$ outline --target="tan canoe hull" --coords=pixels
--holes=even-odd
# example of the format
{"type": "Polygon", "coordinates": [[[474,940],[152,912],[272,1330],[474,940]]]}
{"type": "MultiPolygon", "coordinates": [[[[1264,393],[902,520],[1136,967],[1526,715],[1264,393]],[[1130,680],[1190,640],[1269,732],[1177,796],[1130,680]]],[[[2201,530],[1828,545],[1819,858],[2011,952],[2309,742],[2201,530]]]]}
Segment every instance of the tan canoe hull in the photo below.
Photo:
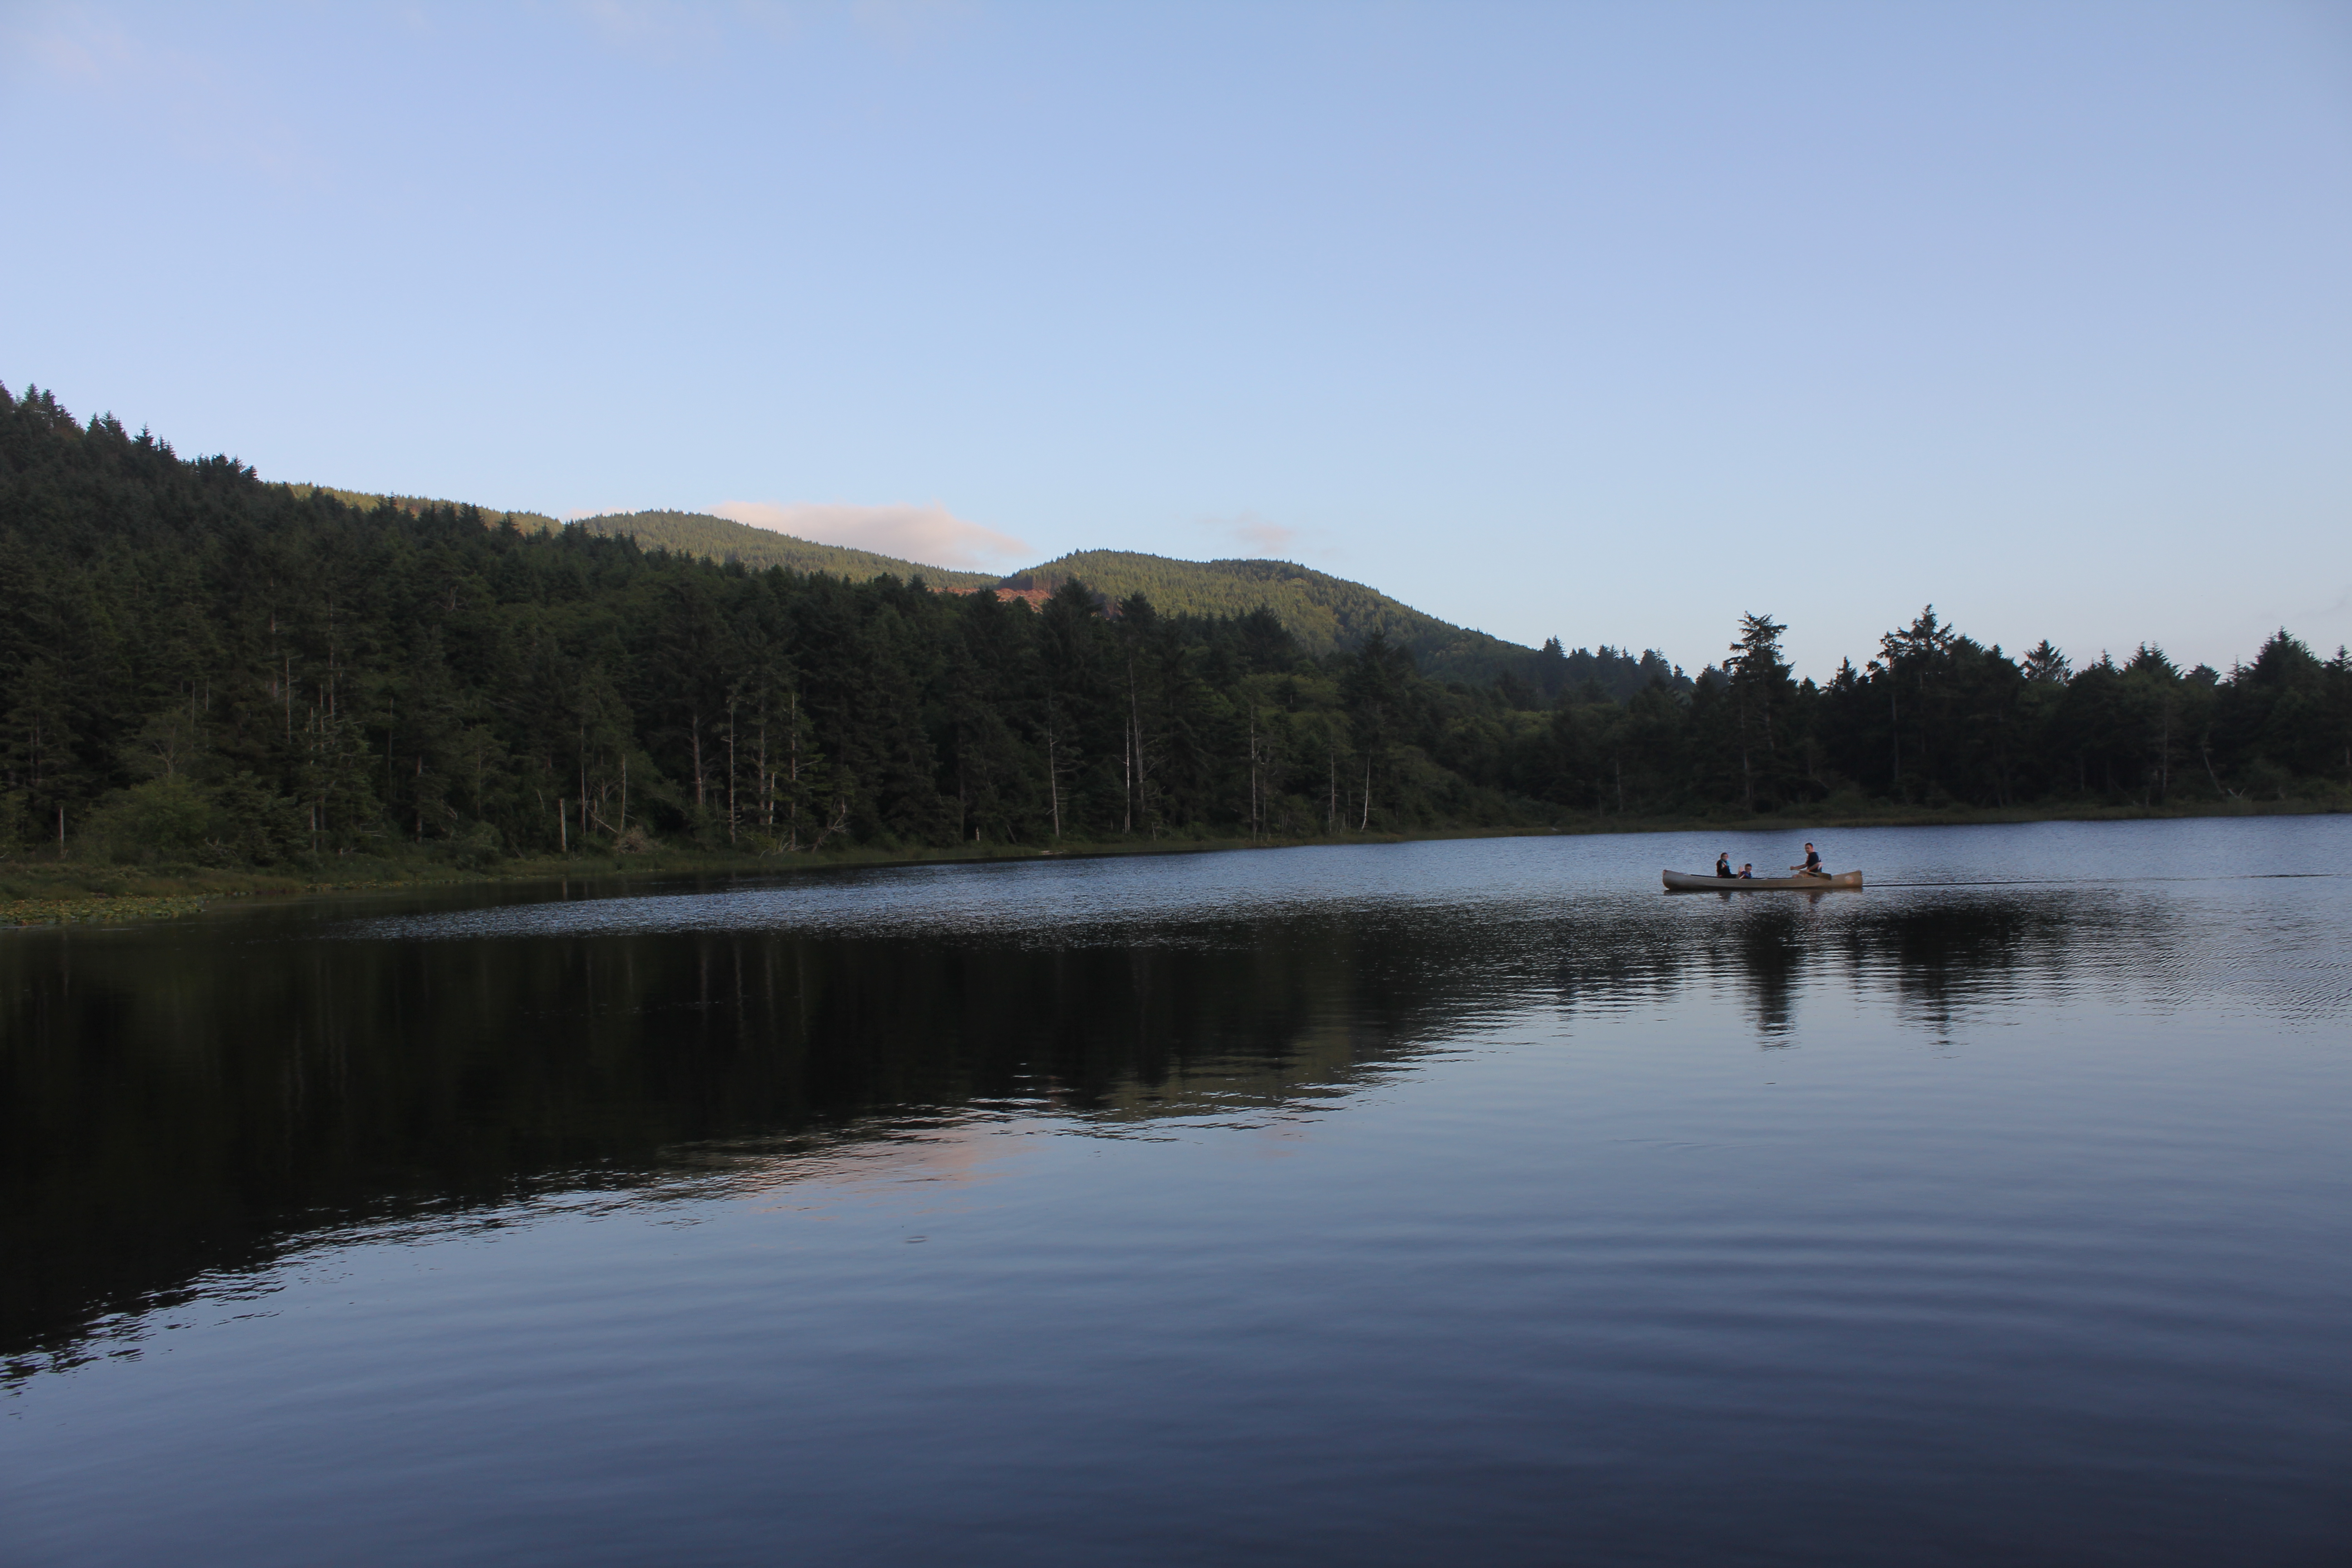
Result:
{"type": "Polygon", "coordinates": [[[1663,872],[1664,889],[1670,891],[1820,890],[1863,888],[1863,875],[1858,870],[1821,877],[1792,877],[1727,879],[1667,870],[1663,872]]]}

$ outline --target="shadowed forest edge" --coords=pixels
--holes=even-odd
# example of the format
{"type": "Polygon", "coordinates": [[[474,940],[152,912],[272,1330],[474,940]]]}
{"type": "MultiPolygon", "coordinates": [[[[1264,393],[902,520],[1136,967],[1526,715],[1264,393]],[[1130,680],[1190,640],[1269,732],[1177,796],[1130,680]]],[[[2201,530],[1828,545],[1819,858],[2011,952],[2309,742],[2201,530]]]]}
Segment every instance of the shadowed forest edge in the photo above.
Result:
{"type": "Polygon", "coordinates": [[[1066,575],[1041,596],[716,563],[581,528],[530,529],[462,507],[352,507],[330,491],[268,483],[226,457],[182,461],[167,445],[102,417],[80,426],[44,393],[0,396],[0,859],[57,867],[279,870],[303,881],[571,858],[856,858],[1618,825],[1798,813],[1818,819],[1981,811],[2017,816],[2352,804],[2352,669],[2282,631],[2231,671],[2179,668],[2155,646],[2076,667],[2047,641],[2016,658],[1923,613],[1824,684],[1792,679],[1769,616],[1743,616],[1723,664],[1690,679],[1654,654],[1526,649],[1488,679],[1435,679],[1381,628],[1318,653],[1269,606],[1228,615],[1164,614],[1143,591],[1113,599],[1066,575]]]}

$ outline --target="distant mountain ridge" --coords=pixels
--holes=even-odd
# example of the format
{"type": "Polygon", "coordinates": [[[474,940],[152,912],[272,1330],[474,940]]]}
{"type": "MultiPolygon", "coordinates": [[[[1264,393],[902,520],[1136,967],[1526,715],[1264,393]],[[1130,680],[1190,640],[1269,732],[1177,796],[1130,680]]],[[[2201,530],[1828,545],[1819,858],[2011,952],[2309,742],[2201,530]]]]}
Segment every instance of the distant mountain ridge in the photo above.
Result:
{"type": "Polygon", "coordinates": [[[1141,592],[1163,613],[1239,616],[1264,605],[1313,654],[1356,647],[1376,630],[1412,651],[1423,670],[1444,678],[1479,680],[1525,669],[1535,650],[1440,620],[1369,587],[1289,562],[1240,559],[1194,562],[1130,552],[1102,550],[1079,552],[1003,576],[952,570],[845,547],[822,544],[710,515],[661,510],[592,517],[572,524],[606,536],[630,535],[642,545],[720,561],[736,560],[755,570],[775,565],[857,578],[919,575],[934,587],[970,591],[993,586],[1013,592],[1048,590],[1074,577],[1115,601],[1141,592]]]}
{"type": "Polygon", "coordinates": [[[1196,563],[1128,551],[1080,551],[1003,578],[1001,585],[1018,589],[1052,588],[1073,577],[1117,600],[1141,592],[1162,612],[1212,616],[1240,616],[1263,606],[1272,611],[1307,652],[1319,655],[1358,647],[1376,631],[1412,651],[1423,670],[1440,678],[1483,681],[1507,671],[1523,672],[1535,650],[1440,620],[1368,586],[1286,561],[1234,558],[1196,563]]]}
{"type": "Polygon", "coordinates": [[[414,516],[434,509],[465,510],[470,505],[485,518],[508,517],[526,531],[548,531],[562,526],[554,517],[534,512],[487,507],[446,499],[360,491],[308,483],[283,483],[283,488],[299,500],[316,494],[330,496],[352,507],[366,510],[387,504],[414,516]]]}
{"type": "Polygon", "coordinates": [[[901,577],[919,575],[929,585],[972,588],[994,585],[999,579],[992,574],[960,571],[917,563],[851,547],[825,544],[712,515],[666,510],[600,515],[578,520],[569,525],[608,537],[632,536],[642,548],[663,549],[719,562],[738,561],[752,571],[777,566],[802,573],[817,572],[859,581],[885,574],[901,577]]]}
{"type": "MultiPolygon", "coordinates": [[[[508,515],[531,532],[570,527],[607,537],[631,536],[641,546],[762,570],[771,566],[862,580],[882,575],[920,578],[934,588],[966,592],[994,587],[1033,598],[1074,577],[1114,601],[1142,592],[1162,613],[1232,616],[1267,607],[1310,654],[1351,650],[1377,632],[1411,651],[1422,670],[1434,678],[1480,683],[1506,676],[1531,681],[1548,696],[1590,674],[1612,692],[1646,680],[1651,668],[1673,668],[1655,655],[1647,656],[1637,677],[1629,657],[1623,675],[1579,650],[1572,672],[1551,647],[1539,651],[1442,620],[1369,586],[1298,564],[1269,559],[1184,560],[1117,550],[1081,551],[1005,575],[950,569],[845,546],[821,543],[709,514],[662,510],[598,515],[562,524],[545,514],[484,510],[486,516],[508,515]]],[[[316,488],[358,506],[388,502],[405,510],[453,503],[300,486],[302,493],[316,488]]],[[[1614,660],[1614,650],[1603,648],[1601,660],[1614,660]]]]}

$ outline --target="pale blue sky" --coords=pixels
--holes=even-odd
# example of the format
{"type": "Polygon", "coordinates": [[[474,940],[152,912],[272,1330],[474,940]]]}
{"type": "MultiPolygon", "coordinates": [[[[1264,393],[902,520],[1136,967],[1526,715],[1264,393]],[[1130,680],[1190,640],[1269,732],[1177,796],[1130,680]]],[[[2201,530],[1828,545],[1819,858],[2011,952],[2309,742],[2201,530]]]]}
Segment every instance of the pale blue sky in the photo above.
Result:
{"type": "Polygon", "coordinates": [[[1719,655],[1743,609],[1778,614],[1801,670],[1822,676],[1930,601],[1967,629],[2015,648],[2046,635],[2081,659],[2153,637],[2182,658],[2226,663],[2282,622],[2327,649],[2352,638],[2352,12],[2322,5],[6,5],[0,19],[0,100],[11,133],[0,270],[0,378],[290,478],[551,510],[819,504],[793,517],[929,519],[935,536],[1008,568],[1081,547],[1292,556],[1512,639],[1657,646],[1691,666],[1719,655]]]}

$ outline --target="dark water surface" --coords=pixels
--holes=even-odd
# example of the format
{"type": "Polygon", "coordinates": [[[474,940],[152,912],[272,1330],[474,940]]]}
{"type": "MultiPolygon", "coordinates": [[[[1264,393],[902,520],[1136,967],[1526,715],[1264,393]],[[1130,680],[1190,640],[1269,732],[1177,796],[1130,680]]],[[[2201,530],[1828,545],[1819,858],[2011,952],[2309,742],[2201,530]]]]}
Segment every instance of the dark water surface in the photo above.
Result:
{"type": "Polygon", "coordinates": [[[459,901],[319,902],[165,926],[0,935],[0,1561],[10,1564],[1166,1563],[2343,1563],[2352,1546],[2352,818],[1841,832],[1823,848],[1874,880],[1862,894],[1660,895],[1657,869],[1798,858],[1779,837],[1557,838],[879,871],[595,898],[580,886],[459,901]]]}

